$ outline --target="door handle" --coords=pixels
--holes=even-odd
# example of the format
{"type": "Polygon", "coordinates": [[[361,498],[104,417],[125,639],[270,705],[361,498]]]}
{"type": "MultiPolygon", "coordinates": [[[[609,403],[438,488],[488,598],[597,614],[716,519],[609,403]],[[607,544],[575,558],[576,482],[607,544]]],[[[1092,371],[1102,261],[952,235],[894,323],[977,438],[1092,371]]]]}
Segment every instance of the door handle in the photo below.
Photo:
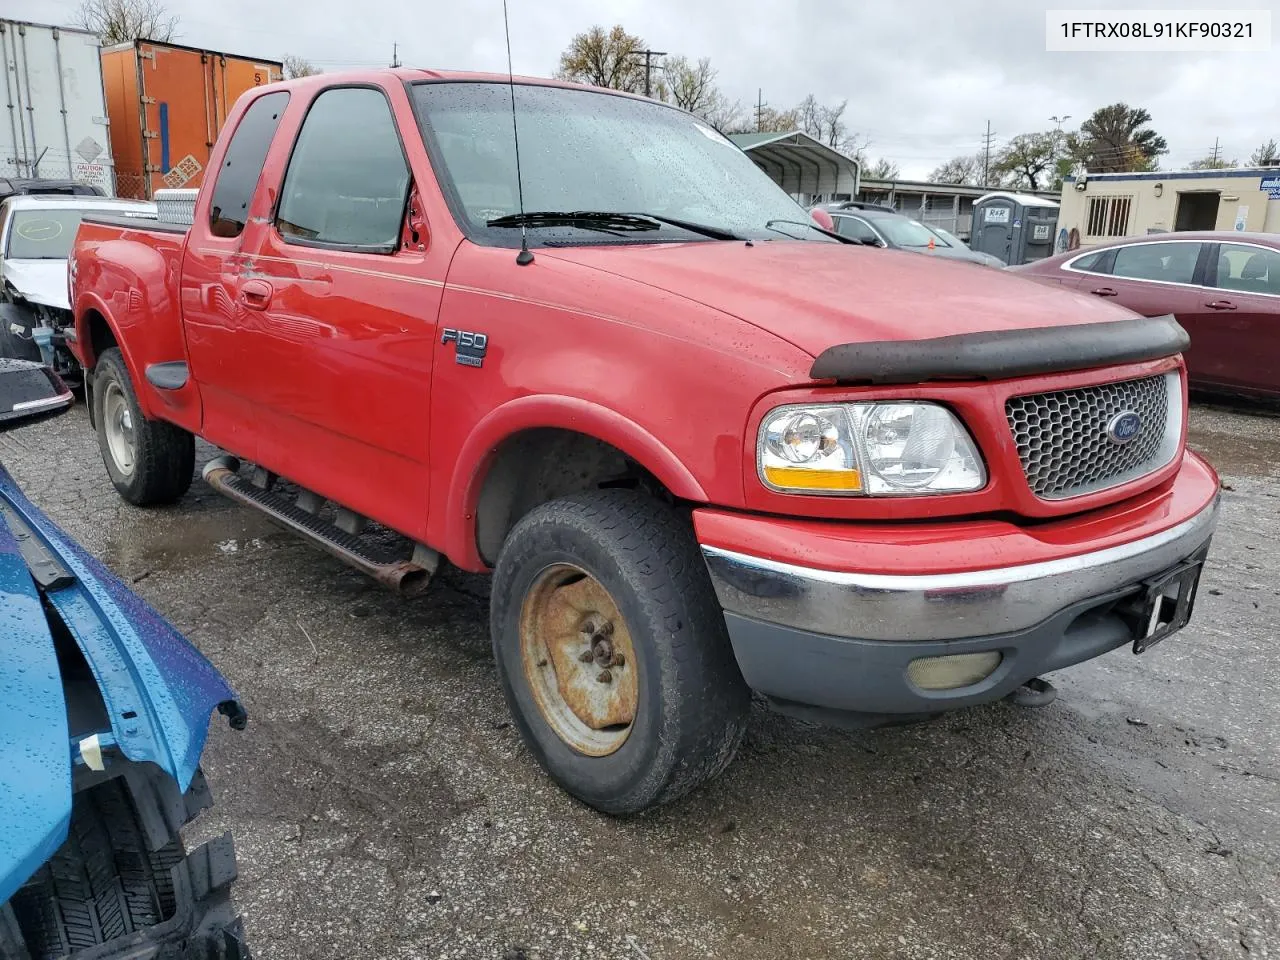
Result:
{"type": "Polygon", "coordinates": [[[1227,300],[1216,300],[1207,302],[1205,306],[1211,309],[1218,310],[1233,310],[1237,309],[1236,305],[1232,302],[1227,300]]]}
{"type": "Polygon", "coordinates": [[[265,281],[257,279],[250,279],[243,283],[240,290],[240,300],[246,308],[254,310],[265,310],[272,300],[272,289],[270,284],[265,281]]]}
{"type": "Polygon", "coordinates": [[[1092,290],[1091,293],[1098,296],[1107,297],[1113,297],[1118,296],[1118,291],[1113,288],[1107,287],[1101,287],[1092,290]]]}

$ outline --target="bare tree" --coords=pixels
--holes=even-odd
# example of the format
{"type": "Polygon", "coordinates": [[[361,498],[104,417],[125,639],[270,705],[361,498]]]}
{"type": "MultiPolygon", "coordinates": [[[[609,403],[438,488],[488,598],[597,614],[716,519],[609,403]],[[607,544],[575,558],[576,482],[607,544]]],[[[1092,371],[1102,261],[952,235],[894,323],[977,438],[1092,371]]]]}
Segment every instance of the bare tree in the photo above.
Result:
{"type": "Polygon", "coordinates": [[[1280,147],[1277,143],[1276,139],[1272,138],[1258,147],[1250,156],[1250,164],[1254,166],[1262,166],[1270,164],[1280,159],[1280,147]]]}
{"type": "Polygon", "coordinates": [[[686,56],[665,56],[662,66],[664,76],[660,89],[663,99],[689,112],[700,115],[713,105],[720,94],[714,82],[717,72],[711,65],[709,58],[702,58],[692,64],[686,56]]]}
{"type": "Polygon", "coordinates": [[[898,178],[901,172],[899,165],[886,158],[880,158],[874,161],[862,161],[861,175],[864,179],[879,180],[893,180],[898,178]]]}
{"type": "Polygon", "coordinates": [[[100,37],[104,46],[140,40],[171,41],[177,36],[178,16],[170,14],[160,0],[83,0],[77,14],[77,23],[100,37]]]}
{"type": "Polygon", "coordinates": [[[1229,160],[1224,157],[1211,154],[1196,160],[1188,164],[1188,169],[1193,170],[1203,170],[1226,169],[1234,168],[1238,166],[1238,161],[1233,159],[1229,160]]]}
{"type": "Polygon", "coordinates": [[[954,157],[933,170],[928,177],[930,181],[938,183],[968,185],[979,185],[982,179],[983,157],[979,155],[954,157]]]}
{"type": "Polygon", "coordinates": [[[285,79],[292,79],[316,75],[322,72],[306,59],[298,55],[286,54],[283,58],[283,70],[285,79]]]}
{"type": "Polygon", "coordinates": [[[645,43],[640,37],[628,34],[620,24],[606,32],[601,26],[594,26],[589,30],[575,36],[560,57],[560,65],[556,75],[560,79],[631,92],[644,91],[645,65],[640,53],[645,49],[645,43]]]}

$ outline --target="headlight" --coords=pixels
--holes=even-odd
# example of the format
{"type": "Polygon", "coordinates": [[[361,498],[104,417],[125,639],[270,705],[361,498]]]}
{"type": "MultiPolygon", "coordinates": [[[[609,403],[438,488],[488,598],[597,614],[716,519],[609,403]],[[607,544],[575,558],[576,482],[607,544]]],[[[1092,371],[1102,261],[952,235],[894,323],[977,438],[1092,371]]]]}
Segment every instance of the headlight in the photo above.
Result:
{"type": "Polygon", "coordinates": [[[763,483],[772,490],[791,493],[906,495],[962,492],[980,489],[986,482],[985,468],[968,431],[948,409],[935,403],[881,402],[824,406],[787,406],[772,410],[761,424],[758,447],[758,470],[763,483]]]}

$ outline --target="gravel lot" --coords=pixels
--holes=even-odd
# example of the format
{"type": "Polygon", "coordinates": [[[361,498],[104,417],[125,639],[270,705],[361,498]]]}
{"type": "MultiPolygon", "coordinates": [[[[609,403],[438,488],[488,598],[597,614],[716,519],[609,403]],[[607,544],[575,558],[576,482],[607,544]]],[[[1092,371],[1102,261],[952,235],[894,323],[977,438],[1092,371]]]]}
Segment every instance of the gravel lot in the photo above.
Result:
{"type": "Polygon", "coordinates": [[[215,723],[205,763],[219,803],[192,828],[191,842],[231,828],[240,855],[239,897],[257,958],[632,958],[636,960],[691,958],[1280,957],[1280,444],[1280,419],[1199,406],[1192,413],[1192,441],[1225,475],[1224,514],[1192,626],[1141,658],[1121,651],[1053,677],[1063,696],[1042,711],[994,705],[921,725],[855,734],[827,730],[755,710],[745,747],[725,777],[679,804],[628,822],[607,819],[568,799],[543,777],[509,724],[488,647],[486,580],[448,571],[419,599],[403,601],[197,483],[175,508],[145,512],[123,505],[108,483],[83,409],[0,436],[0,457],[35,501],[185,632],[239,688],[252,719],[242,734],[215,723]]]}

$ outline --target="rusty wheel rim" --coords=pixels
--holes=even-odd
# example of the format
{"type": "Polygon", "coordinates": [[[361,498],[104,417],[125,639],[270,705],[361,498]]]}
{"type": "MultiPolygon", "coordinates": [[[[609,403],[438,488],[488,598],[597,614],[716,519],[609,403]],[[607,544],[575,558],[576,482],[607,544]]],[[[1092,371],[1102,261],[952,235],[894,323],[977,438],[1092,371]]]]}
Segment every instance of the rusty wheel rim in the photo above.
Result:
{"type": "Polygon", "coordinates": [[[595,578],[576,566],[556,563],[540,572],[526,595],[521,611],[520,630],[521,656],[526,677],[542,717],[562,741],[575,750],[589,756],[606,756],[617,751],[628,737],[636,717],[638,696],[637,661],[630,633],[613,597],[595,578]]]}

